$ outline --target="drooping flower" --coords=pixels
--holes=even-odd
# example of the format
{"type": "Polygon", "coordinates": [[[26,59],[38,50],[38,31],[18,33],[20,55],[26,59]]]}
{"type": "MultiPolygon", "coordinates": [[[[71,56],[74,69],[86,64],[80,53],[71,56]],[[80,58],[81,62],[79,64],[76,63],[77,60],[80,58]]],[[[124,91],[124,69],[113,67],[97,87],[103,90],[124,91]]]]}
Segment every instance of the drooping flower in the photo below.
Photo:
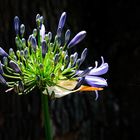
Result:
{"type": "Polygon", "coordinates": [[[58,25],[56,34],[53,39],[52,32],[45,32],[45,26],[43,22],[44,21],[43,17],[38,14],[36,18],[37,27],[33,29],[32,33],[29,37],[27,41],[24,37],[25,32],[25,28],[24,24],[20,24],[17,15],[14,20],[14,26],[16,33],[15,41],[17,46],[17,50],[16,52],[10,47],[8,55],[0,46],[0,54],[3,58],[2,63],[0,60],[0,83],[5,84],[10,88],[6,92],[13,90],[20,94],[26,94],[33,90],[33,89],[37,87],[44,92],[43,93],[48,95],[53,98],[59,98],[67,95],[71,93],[86,91],[95,91],[97,95],[97,91],[103,90],[104,87],[107,86],[107,82],[104,78],[100,77],[100,76],[108,72],[108,64],[104,62],[104,58],[102,57],[102,64],[98,67],[97,62],[95,62],[95,67],[89,67],[84,70],[79,69],[81,65],[84,61],[87,55],[87,48],[84,49],[80,56],[76,51],[71,55],[69,49],[76,45],[84,39],[86,35],[86,31],[82,31],[77,34],[71,41],[70,36],[71,33],[69,29],[65,32],[64,40],[62,35],[63,29],[66,19],[66,12],[63,12],[60,18],[58,25]],[[20,28],[20,35],[19,32],[19,26],[20,28]],[[6,77],[6,80],[3,78],[6,77]]]}

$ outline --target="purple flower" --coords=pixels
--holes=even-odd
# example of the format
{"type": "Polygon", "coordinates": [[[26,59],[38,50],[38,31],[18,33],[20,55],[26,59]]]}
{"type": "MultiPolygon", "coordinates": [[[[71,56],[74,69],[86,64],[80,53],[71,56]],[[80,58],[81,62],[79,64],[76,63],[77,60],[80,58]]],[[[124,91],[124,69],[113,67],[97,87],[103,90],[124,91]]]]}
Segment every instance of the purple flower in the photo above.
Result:
{"type": "Polygon", "coordinates": [[[17,73],[21,73],[21,71],[19,67],[15,62],[11,60],[9,63],[10,67],[17,73]]]}
{"type": "Polygon", "coordinates": [[[108,70],[109,66],[108,67],[108,63],[104,63],[104,59],[105,58],[101,57],[102,61],[102,63],[98,68],[97,66],[97,62],[95,62],[96,66],[89,72],[89,75],[101,75],[105,74],[108,70]]]}
{"type": "Polygon", "coordinates": [[[97,62],[95,63],[96,65],[94,68],[90,67],[87,69],[83,71],[81,70],[77,71],[76,74],[79,78],[80,80],[82,76],[83,78],[84,76],[84,82],[89,85],[93,87],[102,87],[107,86],[107,81],[103,78],[97,76],[99,76],[105,74],[108,70],[108,63],[104,63],[104,61],[103,57],[101,57],[102,61],[102,63],[98,68],[97,66],[97,62]]]}
{"type": "Polygon", "coordinates": [[[84,39],[86,35],[86,31],[82,31],[78,33],[70,42],[67,47],[70,48],[74,46],[80,42],[84,39]]]}
{"type": "Polygon", "coordinates": [[[0,46],[0,55],[4,57],[4,56],[8,57],[8,55],[0,46]]]}

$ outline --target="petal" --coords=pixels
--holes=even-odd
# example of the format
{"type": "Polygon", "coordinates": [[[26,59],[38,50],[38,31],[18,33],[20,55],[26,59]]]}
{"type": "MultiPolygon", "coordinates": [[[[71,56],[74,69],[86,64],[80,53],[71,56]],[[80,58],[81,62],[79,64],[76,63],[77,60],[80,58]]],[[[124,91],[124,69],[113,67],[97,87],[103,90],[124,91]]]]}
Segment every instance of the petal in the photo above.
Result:
{"type": "Polygon", "coordinates": [[[64,88],[69,90],[73,90],[77,84],[78,83],[77,80],[59,80],[58,84],[57,85],[64,88]]]}
{"type": "Polygon", "coordinates": [[[106,73],[107,73],[108,69],[109,68],[108,63],[105,63],[103,64],[97,68],[93,68],[89,73],[89,75],[102,75],[106,73]]]}
{"type": "Polygon", "coordinates": [[[94,87],[102,87],[107,86],[107,81],[103,78],[95,76],[86,76],[85,78],[85,82],[90,85],[94,87]]]}
{"type": "MultiPolygon", "coordinates": [[[[57,98],[58,98],[68,95],[68,94],[76,92],[78,90],[73,90],[76,85],[77,85],[77,81],[73,80],[61,80],[57,83],[59,84],[56,86],[47,87],[48,89],[49,94],[50,92],[50,96],[53,91],[54,93],[54,97],[57,98]]],[[[46,94],[47,94],[45,90],[43,93],[46,94]]]]}

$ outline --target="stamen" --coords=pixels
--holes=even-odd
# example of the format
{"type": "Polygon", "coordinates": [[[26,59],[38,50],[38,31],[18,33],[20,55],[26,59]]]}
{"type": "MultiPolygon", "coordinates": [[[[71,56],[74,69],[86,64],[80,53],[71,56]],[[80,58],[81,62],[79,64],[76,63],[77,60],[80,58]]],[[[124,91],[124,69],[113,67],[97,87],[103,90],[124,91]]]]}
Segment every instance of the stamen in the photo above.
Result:
{"type": "Polygon", "coordinates": [[[79,91],[98,91],[99,90],[100,91],[104,89],[102,88],[100,88],[87,86],[82,85],[79,89],[79,91]]]}

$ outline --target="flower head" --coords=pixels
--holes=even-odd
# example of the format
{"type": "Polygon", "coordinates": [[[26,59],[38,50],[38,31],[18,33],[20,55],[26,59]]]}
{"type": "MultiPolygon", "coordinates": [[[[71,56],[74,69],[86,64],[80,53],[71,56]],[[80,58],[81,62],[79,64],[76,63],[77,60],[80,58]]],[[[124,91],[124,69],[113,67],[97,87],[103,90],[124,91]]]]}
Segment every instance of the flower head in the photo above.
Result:
{"type": "Polygon", "coordinates": [[[17,51],[15,52],[11,47],[9,50],[9,54],[7,53],[0,47],[0,54],[3,58],[3,64],[0,60],[0,83],[5,84],[10,88],[6,92],[13,90],[20,94],[26,94],[33,90],[36,86],[43,91],[43,93],[55,98],[59,98],[74,92],[81,91],[97,91],[103,90],[103,87],[107,86],[107,81],[103,78],[99,77],[104,74],[108,71],[108,64],[104,62],[104,58],[102,57],[102,64],[98,67],[95,61],[95,67],[89,67],[84,70],[79,70],[80,66],[84,61],[86,57],[87,53],[87,48],[84,49],[80,57],[77,52],[70,54],[70,48],[76,45],[84,39],[86,35],[86,31],[82,31],[77,34],[71,41],[70,36],[71,33],[69,29],[65,32],[65,36],[64,41],[62,35],[62,30],[64,26],[66,19],[66,12],[63,12],[60,18],[58,25],[57,32],[53,40],[52,32],[45,32],[45,26],[43,23],[43,17],[38,14],[36,18],[37,27],[33,31],[33,32],[26,41],[24,37],[25,29],[24,23],[20,25],[17,15],[14,19],[14,26],[16,33],[15,41],[17,46],[17,51]],[[3,78],[6,77],[6,80],[3,78]]]}

